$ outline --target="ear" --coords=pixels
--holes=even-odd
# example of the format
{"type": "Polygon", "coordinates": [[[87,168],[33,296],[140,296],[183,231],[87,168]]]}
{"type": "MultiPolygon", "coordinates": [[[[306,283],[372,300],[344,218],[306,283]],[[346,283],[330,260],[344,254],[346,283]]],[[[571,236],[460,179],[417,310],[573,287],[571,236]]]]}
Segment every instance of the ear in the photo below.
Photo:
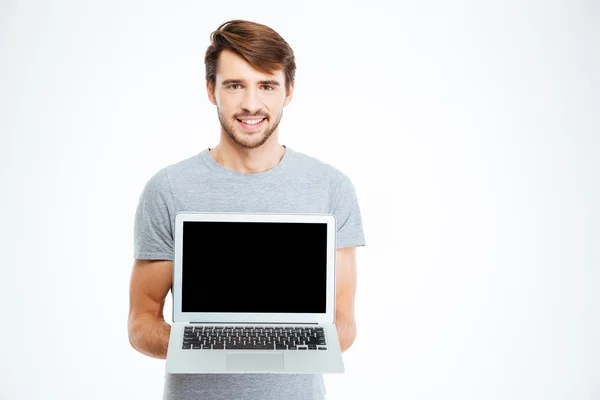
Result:
{"type": "Polygon", "coordinates": [[[293,96],[294,88],[294,82],[291,82],[290,87],[286,95],[285,101],[284,103],[284,107],[288,105],[291,101],[293,96]]]}
{"type": "Polygon", "coordinates": [[[216,105],[216,101],[214,93],[214,90],[211,85],[209,81],[207,79],[206,83],[206,87],[209,100],[213,105],[216,105]]]}

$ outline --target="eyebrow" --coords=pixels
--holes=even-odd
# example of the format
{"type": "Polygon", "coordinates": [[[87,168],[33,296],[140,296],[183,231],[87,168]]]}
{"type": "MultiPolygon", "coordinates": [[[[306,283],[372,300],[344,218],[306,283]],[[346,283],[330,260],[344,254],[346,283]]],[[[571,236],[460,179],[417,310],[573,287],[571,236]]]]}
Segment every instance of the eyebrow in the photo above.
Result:
{"type": "MultiPolygon", "coordinates": [[[[227,79],[222,82],[223,86],[231,84],[240,84],[245,83],[245,81],[240,79],[227,79]]],[[[279,87],[281,85],[278,81],[274,80],[262,80],[258,82],[258,83],[262,85],[270,85],[279,87]]]]}

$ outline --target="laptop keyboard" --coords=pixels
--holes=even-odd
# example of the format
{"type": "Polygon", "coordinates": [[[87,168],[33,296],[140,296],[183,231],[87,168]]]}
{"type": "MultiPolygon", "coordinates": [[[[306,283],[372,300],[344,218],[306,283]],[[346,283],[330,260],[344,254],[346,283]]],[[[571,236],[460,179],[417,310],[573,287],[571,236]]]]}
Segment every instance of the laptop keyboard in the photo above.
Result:
{"type": "Polygon", "coordinates": [[[322,327],[240,326],[185,326],[182,349],[233,349],[256,350],[327,350],[324,332],[322,327]]]}

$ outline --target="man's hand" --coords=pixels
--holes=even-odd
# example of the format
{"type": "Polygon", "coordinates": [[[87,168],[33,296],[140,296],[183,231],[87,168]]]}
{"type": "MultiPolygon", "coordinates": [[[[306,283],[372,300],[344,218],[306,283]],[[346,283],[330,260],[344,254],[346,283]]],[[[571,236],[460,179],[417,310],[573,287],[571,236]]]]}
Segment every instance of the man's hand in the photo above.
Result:
{"type": "Polygon", "coordinates": [[[343,352],[347,350],[351,346],[355,339],[356,335],[356,324],[354,320],[345,319],[344,317],[340,317],[336,315],[336,326],[340,343],[341,351],[343,352]]]}

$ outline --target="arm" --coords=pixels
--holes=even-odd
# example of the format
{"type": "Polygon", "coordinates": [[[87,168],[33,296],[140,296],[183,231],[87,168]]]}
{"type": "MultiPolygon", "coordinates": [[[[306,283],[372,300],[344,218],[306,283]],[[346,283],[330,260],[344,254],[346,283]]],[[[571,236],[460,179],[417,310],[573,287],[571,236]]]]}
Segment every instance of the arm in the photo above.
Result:
{"type": "Polygon", "coordinates": [[[353,343],[356,335],[356,326],[354,314],[354,302],[357,278],[356,273],[356,258],[355,247],[348,247],[336,250],[336,326],[342,352],[346,351],[353,343]]]}
{"type": "Polygon", "coordinates": [[[148,356],[162,359],[166,358],[171,326],[164,321],[163,310],[166,296],[172,285],[173,262],[166,260],[143,260],[135,259],[130,285],[130,304],[128,320],[128,331],[130,343],[134,349],[148,356]]]}

